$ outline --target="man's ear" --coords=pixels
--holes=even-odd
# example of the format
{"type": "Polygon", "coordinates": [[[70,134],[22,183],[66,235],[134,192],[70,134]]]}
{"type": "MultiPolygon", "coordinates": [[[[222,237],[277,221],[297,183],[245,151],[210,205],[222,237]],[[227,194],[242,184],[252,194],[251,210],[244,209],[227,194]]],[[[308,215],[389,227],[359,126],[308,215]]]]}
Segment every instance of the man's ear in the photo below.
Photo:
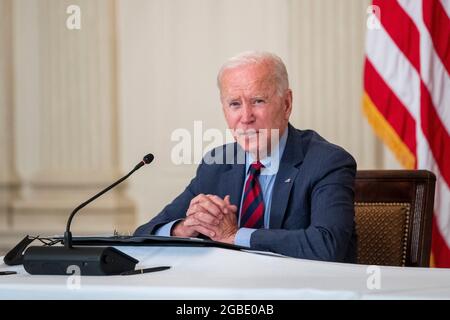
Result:
{"type": "Polygon", "coordinates": [[[284,102],[285,119],[288,121],[292,110],[292,104],[293,98],[292,91],[291,89],[287,89],[285,92],[284,99],[283,104],[284,102]]]}

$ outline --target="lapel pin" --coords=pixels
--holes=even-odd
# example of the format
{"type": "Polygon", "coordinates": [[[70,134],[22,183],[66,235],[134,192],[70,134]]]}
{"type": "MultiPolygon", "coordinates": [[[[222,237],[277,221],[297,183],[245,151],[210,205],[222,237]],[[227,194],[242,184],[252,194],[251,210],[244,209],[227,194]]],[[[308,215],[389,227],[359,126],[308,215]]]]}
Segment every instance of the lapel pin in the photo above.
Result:
{"type": "Polygon", "coordinates": [[[284,181],[286,183],[290,183],[291,182],[291,178],[289,178],[284,181]]]}

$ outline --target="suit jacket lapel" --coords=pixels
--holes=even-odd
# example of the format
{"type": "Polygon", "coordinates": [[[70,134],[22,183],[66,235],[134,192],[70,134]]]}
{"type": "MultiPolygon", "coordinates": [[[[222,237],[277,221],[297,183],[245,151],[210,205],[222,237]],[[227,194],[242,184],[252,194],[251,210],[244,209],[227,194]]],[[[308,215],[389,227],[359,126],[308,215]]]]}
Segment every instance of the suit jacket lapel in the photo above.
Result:
{"type": "Polygon", "coordinates": [[[272,194],[272,201],[270,215],[270,220],[269,224],[271,229],[278,229],[282,227],[282,223],[285,215],[288,202],[290,197],[290,193],[296,177],[299,171],[297,167],[303,160],[304,156],[302,143],[300,133],[289,124],[288,129],[288,136],[284,152],[281,159],[278,172],[275,181],[272,194]]]}
{"type": "Polygon", "coordinates": [[[272,195],[272,199],[269,224],[271,229],[277,229],[281,228],[286,209],[290,195],[291,189],[296,176],[299,170],[297,168],[290,166],[286,164],[280,164],[279,172],[276,177],[273,189],[272,195]]]}

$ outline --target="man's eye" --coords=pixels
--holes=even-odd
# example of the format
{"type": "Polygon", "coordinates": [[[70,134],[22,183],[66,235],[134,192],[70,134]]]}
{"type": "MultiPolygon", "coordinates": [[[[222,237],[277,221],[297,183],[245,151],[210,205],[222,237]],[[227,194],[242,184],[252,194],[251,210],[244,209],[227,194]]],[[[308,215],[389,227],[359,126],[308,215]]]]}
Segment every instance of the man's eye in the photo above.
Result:
{"type": "Polygon", "coordinates": [[[254,104],[264,104],[265,102],[265,100],[261,99],[255,99],[254,102],[254,104]]]}
{"type": "Polygon", "coordinates": [[[231,107],[235,108],[240,106],[240,103],[238,102],[232,102],[228,105],[231,107]]]}

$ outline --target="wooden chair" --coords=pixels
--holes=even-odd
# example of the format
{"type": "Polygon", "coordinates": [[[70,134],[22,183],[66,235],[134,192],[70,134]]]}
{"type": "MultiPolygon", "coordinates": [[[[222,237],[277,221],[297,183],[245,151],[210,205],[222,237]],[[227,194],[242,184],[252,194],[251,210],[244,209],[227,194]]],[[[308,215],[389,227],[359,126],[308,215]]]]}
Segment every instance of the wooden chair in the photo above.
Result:
{"type": "Polygon", "coordinates": [[[413,267],[428,267],[430,258],[432,220],[436,177],[432,172],[425,170],[365,170],[357,172],[355,187],[355,214],[358,249],[358,263],[372,265],[404,266],[413,267]]]}

